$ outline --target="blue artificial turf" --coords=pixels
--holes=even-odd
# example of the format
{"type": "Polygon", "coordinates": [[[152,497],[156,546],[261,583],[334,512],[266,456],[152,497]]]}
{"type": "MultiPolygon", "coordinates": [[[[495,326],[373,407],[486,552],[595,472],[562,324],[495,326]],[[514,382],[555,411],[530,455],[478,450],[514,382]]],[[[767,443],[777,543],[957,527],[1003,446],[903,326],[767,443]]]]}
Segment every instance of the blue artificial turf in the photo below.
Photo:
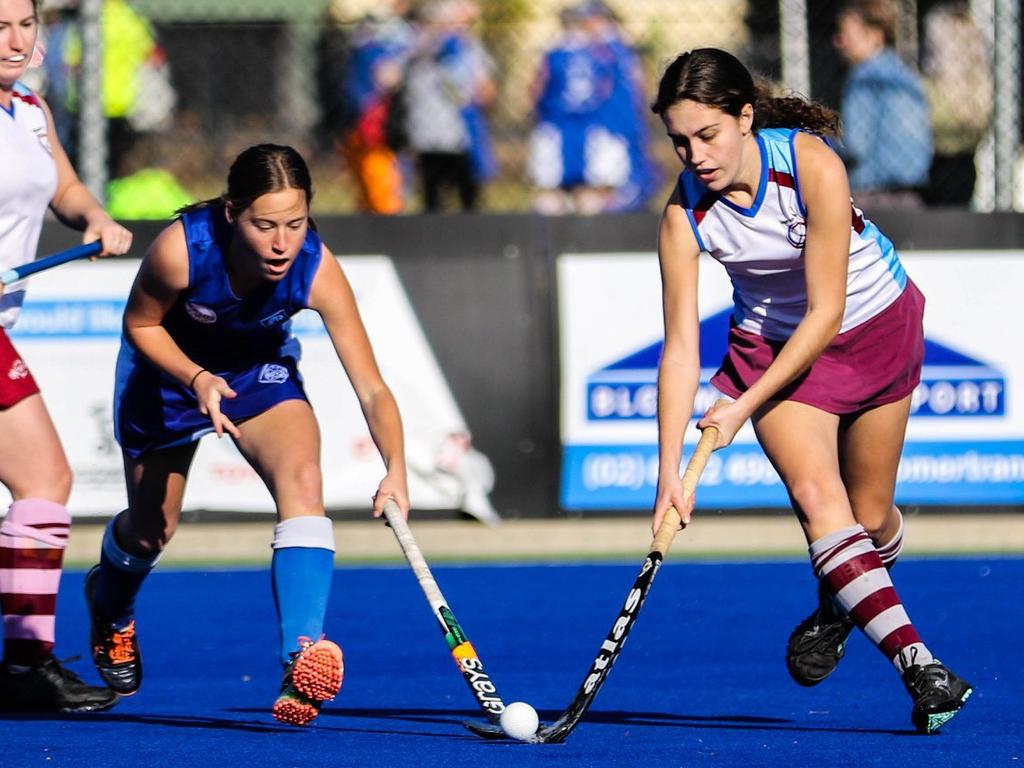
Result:
{"type": "MultiPolygon", "coordinates": [[[[346,677],[341,693],[308,729],[278,725],[268,713],[279,683],[274,612],[267,571],[157,571],[146,584],[139,605],[138,626],[145,663],[143,690],[108,712],[73,716],[7,716],[0,720],[0,766],[122,766],[130,768],[149,766],[417,766],[720,766],[1014,766],[1024,759],[1024,721],[1020,705],[1024,682],[1016,643],[1024,630],[1019,591],[1024,581],[1024,559],[901,560],[893,576],[915,624],[936,655],[977,687],[966,709],[935,737],[916,736],[909,723],[910,702],[895,671],[862,636],[854,635],[839,671],[815,689],[800,688],[788,678],[782,657],[791,628],[813,608],[813,583],[807,563],[690,564],[669,561],[662,569],[621,657],[585,720],[563,745],[532,745],[479,739],[461,728],[462,719],[481,719],[414,578],[408,568],[347,568],[337,570],[326,629],[345,651],[346,677]]],[[[609,565],[436,567],[434,575],[505,699],[530,701],[549,722],[569,703],[637,574],[636,564],[609,565]]],[[[88,657],[87,620],[81,595],[82,573],[68,573],[63,583],[58,628],[58,655],[83,654],[71,667],[96,682],[88,657]]]]}

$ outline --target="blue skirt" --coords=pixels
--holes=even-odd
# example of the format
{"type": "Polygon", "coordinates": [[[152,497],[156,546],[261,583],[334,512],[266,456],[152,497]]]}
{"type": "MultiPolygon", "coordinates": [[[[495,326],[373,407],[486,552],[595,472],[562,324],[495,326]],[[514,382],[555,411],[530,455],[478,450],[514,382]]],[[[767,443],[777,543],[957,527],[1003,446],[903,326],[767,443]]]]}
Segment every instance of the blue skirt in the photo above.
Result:
{"type": "MultiPolygon", "coordinates": [[[[123,451],[134,460],[150,452],[195,442],[214,430],[210,418],[200,412],[194,392],[155,367],[127,342],[122,341],[116,368],[113,414],[115,436],[123,451]]],[[[245,419],[261,414],[280,402],[295,399],[308,401],[297,365],[298,343],[276,357],[235,370],[212,372],[225,379],[237,394],[235,398],[221,400],[221,410],[236,425],[245,419]]]]}

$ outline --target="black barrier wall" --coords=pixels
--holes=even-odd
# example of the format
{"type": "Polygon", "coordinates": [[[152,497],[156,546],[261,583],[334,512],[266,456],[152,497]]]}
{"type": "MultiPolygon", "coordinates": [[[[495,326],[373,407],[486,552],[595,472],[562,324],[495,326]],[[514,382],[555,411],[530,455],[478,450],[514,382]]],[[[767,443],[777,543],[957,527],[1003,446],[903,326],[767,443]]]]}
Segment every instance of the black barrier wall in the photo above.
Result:
{"type": "MultiPolygon", "coordinates": [[[[554,258],[564,253],[653,252],[656,248],[657,216],[643,214],[599,217],[477,216],[340,217],[316,220],[323,239],[337,255],[388,255],[394,264],[479,449],[492,461],[497,478],[491,501],[506,518],[558,515],[558,483],[560,471],[558,345],[554,258]]],[[[931,249],[1024,249],[1024,216],[1013,214],[979,214],[927,211],[918,213],[875,212],[869,216],[900,248],[931,249]]],[[[76,243],[74,233],[52,222],[44,228],[39,253],[49,253],[76,243]]],[[[132,256],[141,256],[163,223],[146,222],[129,225],[137,240],[132,256]]]]}

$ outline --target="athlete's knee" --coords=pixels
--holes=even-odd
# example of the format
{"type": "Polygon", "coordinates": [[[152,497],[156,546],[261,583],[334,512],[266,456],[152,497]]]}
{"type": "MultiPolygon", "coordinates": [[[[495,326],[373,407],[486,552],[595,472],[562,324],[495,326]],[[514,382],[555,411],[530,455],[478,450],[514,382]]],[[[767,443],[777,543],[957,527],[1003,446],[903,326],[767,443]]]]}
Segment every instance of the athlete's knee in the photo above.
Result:
{"type": "Polygon", "coordinates": [[[177,523],[177,515],[170,516],[141,514],[135,509],[130,509],[120,514],[114,532],[118,545],[129,554],[140,557],[150,557],[161,554],[176,531],[177,523]]]}
{"type": "Polygon", "coordinates": [[[287,501],[288,505],[303,511],[307,514],[313,514],[322,509],[323,504],[322,489],[322,474],[318,463],[310,461],[299,465],[292,470],[287,484],[289,499],[280,501],[287,501]]]}
{"type": "Polygon", "coordinates": [[[827,478],[808,476],[791,481],[788,485],[788,491],[794,503],[806,516],[813,518],[818,512],[843,501],[844,494],[840,485],[827,478]]]}
{"type": "Polygon", "coordinates": [[[856,521],[861,525],[876,544],[890,537],[900,518],[899,511],[893,504],[891,495],[883,495],[872,499],[866,498],[862,495],[857,496],[851,495],[851,503],[856,521]]]}
{"type": "Polygon", "coordinates": [[[19,482],[15,482],[12,489],[18,497],[40,498],[62,505],[67,505],[73,484],[73,472],[66,458],[61,453],[58,458],[54,458],[41,462],[19,482]]]}

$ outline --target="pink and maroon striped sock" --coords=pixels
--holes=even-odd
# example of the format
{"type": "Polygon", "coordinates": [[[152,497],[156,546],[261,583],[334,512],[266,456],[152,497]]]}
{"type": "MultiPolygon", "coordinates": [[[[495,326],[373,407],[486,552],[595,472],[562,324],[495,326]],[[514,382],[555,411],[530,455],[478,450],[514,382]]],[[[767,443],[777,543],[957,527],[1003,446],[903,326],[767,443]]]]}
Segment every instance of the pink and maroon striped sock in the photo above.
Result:
{"type": "Polygon", "coordinates": [[[866,531],[858,524],[826,535],[813,542],[809,548],[815,575],[826,580],[840,605],[867,636],[899,670],[903,669],[900,658],[901,652],[912,654],[916,664],[928,664],[933,658],[912,624],[894,588],[888,572],[866,531]]]}
{"type": "Polygon", "coordinates": [[[897,532],[888,543],[881,545],[876,545],[876,549],[885,567],[890,570],[895,564],[903,549],[904,533],[904,523],[902,514],[898,508],[894,508],[899,520],[899,526],[897,532]]]}
{"type": "Polygon", "coordinates": [[[30,666],[45,660],[52,652],[55,639],[55,612],[64,552],[68,540],[71,518],[64,506],[47,500],[31,498],[14,501],[0,527],[0,608],[3,614],[4,659],[7,664],[30,666]]]}

